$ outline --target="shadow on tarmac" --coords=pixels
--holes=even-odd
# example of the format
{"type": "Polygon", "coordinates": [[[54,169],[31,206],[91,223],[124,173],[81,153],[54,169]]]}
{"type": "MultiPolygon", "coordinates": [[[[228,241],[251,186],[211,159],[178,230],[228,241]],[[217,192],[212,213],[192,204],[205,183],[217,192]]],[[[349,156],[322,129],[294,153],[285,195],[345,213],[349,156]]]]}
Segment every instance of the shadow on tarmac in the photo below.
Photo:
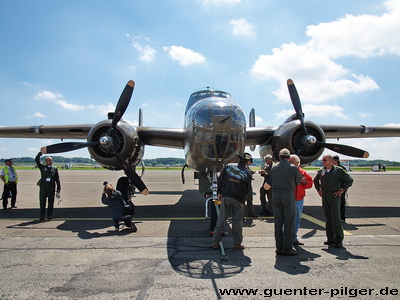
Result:
{"type": "Polygon", "coordinates": [[[276,258],[274,267],[278,270],[284,272],[288,274],[293,275],[305,274],[309,272],[310,268],[309,266],[300,264],[303,262],[313,261],[321,255],[310,252],[301,247],[297,247],[298,256],[286,256],[276,255],[276,258]]]}

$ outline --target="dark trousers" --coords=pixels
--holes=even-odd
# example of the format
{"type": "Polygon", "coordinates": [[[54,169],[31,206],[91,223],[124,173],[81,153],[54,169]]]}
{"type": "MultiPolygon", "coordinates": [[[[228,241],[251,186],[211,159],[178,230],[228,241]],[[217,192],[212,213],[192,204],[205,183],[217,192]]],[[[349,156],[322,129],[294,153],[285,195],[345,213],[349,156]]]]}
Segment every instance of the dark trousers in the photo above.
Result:
{"type": "Polygon", "coordinates": [[[344,236],[342,225],[340,217],[340,197],[336,197],[332,194],[328,195],[323,195],[322,200],[322,204],[324,212],[326,219],[326,234],[328,242],[333,242],[339,244],[343,242],[344,236]]]}
{"type": "Polygon", "coordinates": [[[267,212],[272,214],[274,210],[273,209],[272,190],[273,189],[267,190],[265,190],[262,185],[260,189],[260,200],[262,208],[262,210],[265,214],[267,212]],[[268,203],[267,201],[268,198],[268,203]]]}
{"type": "Polygon", "coordinates": [[[3,198],[3,207],[4,209],[7,208],[8,202],[8,198],[10,198],[10,193],[11,195],[11,207],[14,207],[16,203],[17,189],[17,184],[14,182],[10,182],[4,185],[4,186],[2,198],[3,198]]]}
{"type": "Polygon", "coordinates": [[[46,185],[40,187],[39,197],[40,205],[40,217],[42,220],[45,216],[46,208],[46,203],[48,204],[47,209],[47,216],[48,218],[52,218],[54,206],[55,189],[54,185],[46,185]]]}
{"type": "Polygon", "coordinates": [[[341,220],[345,220],[346,216],[345,214],[346,206],[346,198],[347,192],[343,192],[345,193],[342,193],[341,197],[340,210],[341,220]]]}
{"type": "Polygon", "coordinates": [[[276,246],[276,250],[288,250],[292,249],[293,240],[295,225],[295,202],[294,193],[292,190],[280,189],[273,190],[274,213],[275,225],[274,223],[276,246]]]}

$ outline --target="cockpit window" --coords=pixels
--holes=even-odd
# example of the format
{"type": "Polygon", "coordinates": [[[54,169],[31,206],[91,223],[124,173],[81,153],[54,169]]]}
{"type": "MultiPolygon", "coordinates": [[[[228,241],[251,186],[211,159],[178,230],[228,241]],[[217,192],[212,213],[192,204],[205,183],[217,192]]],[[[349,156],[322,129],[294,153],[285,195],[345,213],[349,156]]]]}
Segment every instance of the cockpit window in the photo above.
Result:
{"type": "Polygon", "coordinates": [[[187,106],[185,112],[194,104],[199,101],[205,98],[214,97],[218,97],[226,99],[230,101],[232,100],[232,98],[230,94],[222,91],[206,90],[202,90],[204,91],[199,91],[191,94],[190,98],[189,98],[187,106]]]}
{"type": "Polygon", "coordinates": [[[213,128],[213,117],[217,116],[221,116],[223,118],[219,121],[222,122],[230,120],[230,124],[232,121],[232,126],[235,127],[239,126],[240,127],[244,126],[245,122],[245,117],[241,109],[236,105],[232,103],[227,105],[221,101],[221,105],[217,105],[216,103],[211,103],[200,108],[195,114],[195,119],[193,120],[197,126],[205,128],[213,128]]]}

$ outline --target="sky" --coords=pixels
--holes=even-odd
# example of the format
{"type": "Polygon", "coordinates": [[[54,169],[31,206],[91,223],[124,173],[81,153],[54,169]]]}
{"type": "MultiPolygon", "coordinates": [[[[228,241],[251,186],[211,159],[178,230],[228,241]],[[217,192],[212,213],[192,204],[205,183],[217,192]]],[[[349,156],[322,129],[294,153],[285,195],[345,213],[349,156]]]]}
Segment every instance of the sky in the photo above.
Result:
{"type": "MultiPolygon", "coordinates": [[[[209,87],[229,92],[248,116],[251,109],[256,109],[256,126],[278,126],[294,112],[285,82],[291,77],[295,83],[302,102],[305,118],[321,124],[384,126],[400,126],[400,87],[398,83],[400,66],[400,0],[331,1],[307,0],[302,1],[246,0],[163,0],[147,1],[125,0],[74,0],[64,1],[42,0],[2,0],[0,4],[0,100],[2,111],[0,126],[19,126],[97,123],[105,119],[108,111],[113,111],[126,82],[132,79],[136,84],[131,103],[123,118],[137,125],[139,107],[143,112],[145,126],[183,128],[185,104],[192,92],[209,87]]],[[[371,159],[385,159],[400,162],[400,138],[376,138],[372,139],[341,139],[340,143],[355,146],[368,151],[371,159]]],[[[55,140],[0,138],[0,158],[28,156],[34,157],[42,146],[59,142],[55,140]]],[[[184,157],[183,150],[151,147],[147,146],[143,158],[172,157],[184,157]]],[[[83,149],[62,155],[89,157],[87,150],[83,149]]],[[[257,150],[252,156],[259,157],[257,150]]]]}

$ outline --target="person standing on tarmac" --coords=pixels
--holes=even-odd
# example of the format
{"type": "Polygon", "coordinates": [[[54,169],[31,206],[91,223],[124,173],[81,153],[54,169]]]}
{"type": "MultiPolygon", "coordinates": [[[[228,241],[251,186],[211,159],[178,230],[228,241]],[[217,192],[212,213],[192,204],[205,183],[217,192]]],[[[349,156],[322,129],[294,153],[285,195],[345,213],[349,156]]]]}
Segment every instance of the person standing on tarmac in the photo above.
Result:
{"type": "Polygon", "coordinates": [[[263,168],[259,173],[264,179],[262,186],[260,188],[260,200],[262,208],[261,216],[273,216],[273,207],[272,194],[272,190],[270,187],[272,184],[271,177],[270,173],[273,165],[272,156],[271,154],[267,154],[264,158],[265,163],[263,168]],[[266,182],[269,187],[269,190],[265,189],[265,186],[266,182]],[[267,201],[268,198],[268,203],[267,201]]]}
{"type": "MultiPolygon", "coordinates": [[[[346,215],[345,211],[346,209],[346,204],[348,195],[347,191],[344,191],[341,196],[340,209],[341,222],[345,223],[346,215]]],[[[336,166],[341,168],[347,172],[347,170],[341,165],[340,160],[338,155],[334,155],[332,158],[332,163],[336,166]]]]}
{"type": "Polygon", "coordinates": [[[18,179],[18,175],[16,171],[13,167],[12,164],[13,164],[11,159],[6,159],[5,162],[5,166],[0,171],[0,177],[4,184],[3,195],[2,193],[3,205],[3,209],[6,210],[7,208],[8,203],[8,199],[11,193],[11,208],[17,208],[16,205],[17,187],[18,179]]]}
{"type": "Polygon", "coordinates": [[[40,159],[41,155],[46,153],[46,147],[42,147],[40,151],[35,158],[35,161],[41,173],[41,178],[38,184],[40,188],[39,194],[40,208],[40,219],[42,222],[45,218],[46,208],[46,201],[48,205],[47,210],[47,219],[51,220],[53,215],[55,194],[56,192],[58,197],[61,190],[61,185],[58,170],[55,166],[52,165],[53,161],[51,157],[46,157],[45,164],[41,164],[40,159]]]}
{"type": "Polygon", "coordinates": [[[318,193],[322,199],[322,205],[326,220],[326,231],[327,241],[323,244],[342,249],[344,236],[340,215],[340,196],[353,184],[353,178],[344,170],[332,164],[332,156],[329,154],[323,156],[322,162],[323,166],[317,173],[317,174],[314,178],[314,185],[318,193]]]}
{"type": "Polygon", "coordinates": [[[253,161],[252,156],[248,153],[244,153],[243,155],[239,155],[239,162],[237,166],[231,165],[227,165],[222,171],[218,179],[218,198],[221,202],[220,208],[220,212],[216,226],[214,230],[212,248],[217,249],[222,238],[222,232],[226,221],[231,211],[232,216],[232,232],[234,245],[233,250],[242,250],[245,248],[242,244],[243,238],[242,229],[243,231],[243,221],[244,203],[252,189],[251,184],[252,177],[247,168],[253,161]]]}
{"type": "Polygon", "coordinates": [[[295,225],[295,218],[296,214],[295,209],[295,187],[301,183],[301,176],[298,168],[289,162],[290,152],[288,149],[284,148],[279,153],[279,162],[273,165],[271,172],[272,182],[272,189],[274,208],[274,215],[275,223],[274,227],[276,246],[276,254],[278,255],[291,256],[298,255],[297,251],[292,247],[295,225]]]}

